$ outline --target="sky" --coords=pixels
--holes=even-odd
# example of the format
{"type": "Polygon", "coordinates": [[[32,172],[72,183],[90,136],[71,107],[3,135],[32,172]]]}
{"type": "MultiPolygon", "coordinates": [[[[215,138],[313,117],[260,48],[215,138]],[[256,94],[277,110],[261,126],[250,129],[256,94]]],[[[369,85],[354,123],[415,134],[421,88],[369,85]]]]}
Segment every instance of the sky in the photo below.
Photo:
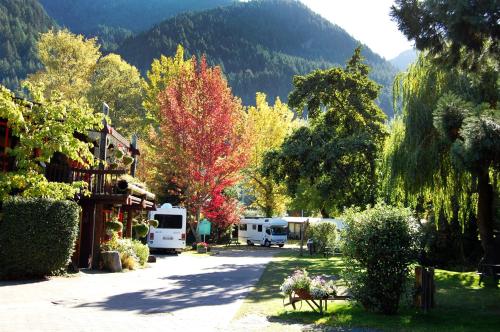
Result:
{"type": "Polygon", "coordinates": [[[307,6],[315,12],[346,30],[351,36],[365,44],[378,54],[389,60],[395,57],[405,50],[412,48],[412,43],[408,41],[404,35],[397,29],[397,24],[390,19],[389,12],[394,0],[300,0],[307,6]]]}

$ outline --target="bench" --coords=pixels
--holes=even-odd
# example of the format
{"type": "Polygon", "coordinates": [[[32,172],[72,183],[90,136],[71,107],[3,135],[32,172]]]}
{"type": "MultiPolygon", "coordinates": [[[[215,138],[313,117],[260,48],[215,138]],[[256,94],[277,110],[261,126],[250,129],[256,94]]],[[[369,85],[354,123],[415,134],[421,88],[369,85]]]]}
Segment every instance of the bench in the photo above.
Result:
{"type": "Polygon", "coordinates": [[[298,294],[294,292],[288,296],[288,302],[286,303],[284,298],[283,304],[285,308],[290,304],[294,310],[297,310],[297,303],[302,303],[302,301],[305,301],[313,311],[321,314],[328,309],[328,301],[343,301],[352,299],[352,296],[344,291],[344,292],[339,294],[333,295],[329,295],[328,297],[321,299],[313,299],[310,295],[302,294],[298,294]]]}
{"type": "Polygon", "coordinates": [[[498,285],[498,281],[500,280],[500,264],[490,264],[480,263],[478,267],[478,272],[476,273],[480,276],[479,281],[479,285],[480,287],[483,282],[484,284],[484,277],[493,277],[494,283],[495,281],[495,285],[498,285]]]}
{"type": "Polygon", "coordinates": [[[239,239],[231,239],[226,243],[226,247],[229,247],[231,245],[235,245],[239,246],[242,244],[237,240],[239,239]]]}
{"type": "Polygon", "coordinates": [[[325,247],[322,252],[323,256],[326,258],[333,255],[334,253],[334,252],[333,248],[329,247],[325,247]]]}

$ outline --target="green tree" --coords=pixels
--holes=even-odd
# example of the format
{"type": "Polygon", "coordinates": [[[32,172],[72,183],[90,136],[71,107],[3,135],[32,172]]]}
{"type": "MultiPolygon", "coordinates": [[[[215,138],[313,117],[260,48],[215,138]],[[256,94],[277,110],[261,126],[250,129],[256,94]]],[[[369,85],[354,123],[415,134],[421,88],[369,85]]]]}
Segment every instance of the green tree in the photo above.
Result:
{"type": "Polygon", "coordinates": [[[36,85],[44,92],[47,98],[53,91],[57,91],[61,94],[63,98],[75,100],[82,98],[87,94],[91,86],[91,78],[94,72],[97,62],[101,55],[100,51],[95,39],[86,39],[80,35],[75,35],[67,30],[52,30],[41,35],[37,45],[38,56],[44,68],[34,74],[28,76],[28,80],[31,84],[36,85]]]}
{"type": "Polygon", "coordinates": [[[325,217],[334,212],[339,212],[346,206],[374,203],[376,199],[377,171],[377,162],[386,134],[384,123],[385,115],[375,103],[380,87],[368,78],[369,67],[362,62],[359,48],[357,48],[345,68],[336,67],[326,70],[317,70],[306,76],[298,76],[294,78],[294,89],[289,97],[290,105],[298,111],[306,109],[310,118],[310,124],[300,128],[287,138],[281,148],[266,155],[264,174],[271,174],[277,182],[282,181],[286,184],[289,193],[293,198],[304,197],[303,192],[312,192],[310,202],[315,202],[314,210],[319,210],[325,217]]]}
{"type": "Polygon", "coordinates": [[[110,116],[112,120],[111,124],[122,134],[130,135],[141,132],[145,122],[145,113],[142,106],[143,91],[143,81],[139,72],[135,67],[122,60],[120,56],[115,54],[110,54],[100,58],[95,67],[90,80],[91,86],[88,92],[87,96],[90,103],[95,110],[99,110],[103,102],[107,103],[111,110],[110,116]]]}
{"type": "Polygon", "coordinates": [[[498,1],[486,1],[476,0],[468,1],[426,0],[422,1],[414,0],[396,0],[391,9],[391,15],[397,22],[400,30],[407,36],[409,40],[414,40],[417,48],[421,50],[429,50],[432,56],[442,60],[442,63],[454,65],[461,64],[476,67],[485,54],[496,57],[500,51],[499,45],[500,33],[498,21],[500,17],[498,1]]]}
{"type": "Polygon", "coordinates": [[[292,130],[299,126],[299,122],[294,119],[294,113],[288,109],[287,105],[282,103],[278,97],[273,107],[266,102],[266,95],[262,93],[257,93],[256,98],[256,107],[249,107],[247,113],[248,115],[246,124],[251,142],[251,146],[249,150],[249,159],[248,166],[244,171],[245,179],[243,185],[246,190],[255,198],[253,205],[260,209],[267,218],[285,212],[285,210],[288,199],[284,185],[275,182],[272,178],[263,175],[260,171],[262,166],[264,156],[268,151],[279,148],[287,136],[291,134],[292,130]]]}
{"type": "Polygon", "coordinates": [[[102,117],[94,112],[87,104],[64,99],[55,91],[50,98],[46,98],[41,90],[35,86],[26,83],[25,87],[29,92],[31,102],[24,101],[17,98],[7,89],[0,85],[0,117],[7,120],[13,135],[19,139],[18,143],[8,152],[9,156],[16,157],[16,170],[0,173],[0,199],[3,200],[7,196],[14,193],[29,197],[42,197],[59,199],[72,198],[82,188],[83,183],[77,182],[70,184],[54,182],[48,182],[44,175],[44,166],[48,164],[55,153],[61,153],[83,165],[87,165],[93,163],[92,145],[75,137],[75,133],[86,133],[90,130],[95,130],[99,128],[102,117]]]}

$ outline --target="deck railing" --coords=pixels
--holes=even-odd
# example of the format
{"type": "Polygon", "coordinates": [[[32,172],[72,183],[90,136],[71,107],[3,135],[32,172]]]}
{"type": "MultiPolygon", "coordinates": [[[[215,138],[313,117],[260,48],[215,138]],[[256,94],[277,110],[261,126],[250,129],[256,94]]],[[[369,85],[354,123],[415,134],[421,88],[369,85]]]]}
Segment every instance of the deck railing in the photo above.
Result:
{"type": "Polygon", "coordinates": [[[127,174],[127,170],[108,170],[72,168],[67,166],[51,165],[46,170],[46,178],[50,181],[67,183],[71,183],[81,181],[87,183],[87,190],[93,195],[110,195],[118,193],[116,184],[121,176],[127,174]]]}

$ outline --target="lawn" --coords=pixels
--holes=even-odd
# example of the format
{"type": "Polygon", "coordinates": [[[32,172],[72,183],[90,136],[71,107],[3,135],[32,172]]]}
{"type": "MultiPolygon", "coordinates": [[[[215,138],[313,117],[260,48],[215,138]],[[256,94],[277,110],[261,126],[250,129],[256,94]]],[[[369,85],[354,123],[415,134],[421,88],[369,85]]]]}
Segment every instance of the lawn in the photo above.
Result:
{"type": "Polygon", "coordinates": [[[258,314],[267,316],[270,321],[311,324],[317,324],[340,327],[368,327],[386,331],[500,331],[500,289],[485,289],[478,286],[478,279],[475,273],[462,273],[440,270],[436,270],[436,307],[428,313],[424,313],[417,309],[411,307],[407,304],[402,306],[399,314],[395,316],[386,316],[367,312],[360,306],[352,302],[336,302],[328,307],[328,312],[322,315],[311,312],[309,307],[305,303],[300,311],[285,310],[283,306],[283,297],[279,291],[279,287],[284,278],[297,268],[305,268],[312,274],[337,275],[343,266],[342,259],[337,257],[327,259],[320,257],[298,257],[297,253],[290,251],[279,256],[267,266],[254,291],[247,298],[237,315],[237,319],[248,314],[258,314]]]}

